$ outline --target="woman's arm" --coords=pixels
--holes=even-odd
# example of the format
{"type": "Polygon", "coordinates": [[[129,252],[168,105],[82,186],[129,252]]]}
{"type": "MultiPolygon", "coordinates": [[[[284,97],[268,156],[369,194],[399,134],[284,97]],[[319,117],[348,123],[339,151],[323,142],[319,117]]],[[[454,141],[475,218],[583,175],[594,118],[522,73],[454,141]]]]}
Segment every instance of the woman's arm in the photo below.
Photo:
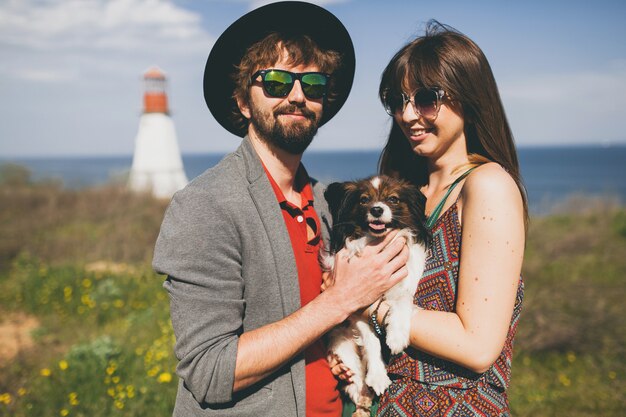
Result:
{"type": "Polygon", "coordinates": [[[525,240],[524,217],[521,195],[513,179],[498,164],[490,163],[475,170],[467,179],[461,192],[462,242],[456,312],[450,313],[415,309],[413,313],[410,344],[416,348],[433,355],[456,363],[478,373],[486,371],[495,361],[501,352],[509,329],[521,271],[525,240]]]}

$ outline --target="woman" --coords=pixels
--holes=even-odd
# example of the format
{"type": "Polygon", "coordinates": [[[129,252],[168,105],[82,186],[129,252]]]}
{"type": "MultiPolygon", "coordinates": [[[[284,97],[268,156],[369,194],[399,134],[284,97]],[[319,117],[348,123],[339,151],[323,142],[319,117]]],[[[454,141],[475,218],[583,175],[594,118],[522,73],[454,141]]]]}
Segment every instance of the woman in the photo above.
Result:
{"type": "MultiPolygon", "coordinates": [[[[432,233],[432,241],[425,271],[414,298],[416,306],[411,321],[410,345],[404,353],[390,357],[388,371],[393,383],[380,399],[377,416],[422,416],[441,415],[492,416],[509,415],[507,394],[513,342],[523,294],[521,274],[527,219],[527,206],[512,136],[490,66],[480,48],[464,35],[435,21],[430,21],[425,35],[410,42],[395,55],[383,72],[379,93],[385,109],[393,118],[392,128],[380,162],[380,173],[407,179],[417,185],[427,198],[426,212],[432,233]]],[[[376,318],[386,317],[387,305],[383,302],[368,311],[376,318]]],[[[332,369],[344,380],[351,374],[339,363],[332,369]]]]}

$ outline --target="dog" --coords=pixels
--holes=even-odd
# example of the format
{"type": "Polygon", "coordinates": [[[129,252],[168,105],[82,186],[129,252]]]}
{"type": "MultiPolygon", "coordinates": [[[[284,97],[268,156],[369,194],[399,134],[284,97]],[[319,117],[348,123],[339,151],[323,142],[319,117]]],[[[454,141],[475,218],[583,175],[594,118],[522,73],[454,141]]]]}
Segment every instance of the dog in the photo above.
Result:
{"type": "MultiPolygon", "coordinates": [[[[405,237],[409,248],[408,276],[385,293],[382,298],[390,307],[384,321],[378,317],[378,321],[384,330],[385,340],[392,354],[400,353],[409,345],[410,319],[413,306],[413,298],[423,272],[426,256],[426,248],[430,234],[425,225],[425,198],[419,189],[406,181],[385,176],[375,176],[363,180],[330,184],[324,193],[333,221],[329,250],[322,251],[320,256],[323,270],[332,271],[334,264],[334,255],[345,246],[348,252],[347,257],[359,256],[367,244],[386,235],[392,230],[400,230],[395,239],[405,237]]],[[[342,388],[358,408],[353,417],[368,416],[374,394],[379,395],[391,384],[382,356],[381,342],[367,320],[361,315],[352,314],[344,324],[333,329],[329,334],[329,361],[332,354],[336,354],[353,373],[352,382],[342,388]]]]}

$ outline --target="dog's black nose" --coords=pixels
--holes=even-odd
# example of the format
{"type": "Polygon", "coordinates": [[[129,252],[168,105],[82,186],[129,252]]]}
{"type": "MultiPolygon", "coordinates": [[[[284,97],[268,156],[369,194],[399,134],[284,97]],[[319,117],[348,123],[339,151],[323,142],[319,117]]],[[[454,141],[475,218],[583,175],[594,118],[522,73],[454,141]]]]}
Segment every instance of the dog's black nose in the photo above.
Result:
{"type": "Polygon", "coordinates": [[[375,206],[370,208],[370,212],[373,216],[378,218],[379,217],[383,214],[383,208],[378,206],[375,206]]]}

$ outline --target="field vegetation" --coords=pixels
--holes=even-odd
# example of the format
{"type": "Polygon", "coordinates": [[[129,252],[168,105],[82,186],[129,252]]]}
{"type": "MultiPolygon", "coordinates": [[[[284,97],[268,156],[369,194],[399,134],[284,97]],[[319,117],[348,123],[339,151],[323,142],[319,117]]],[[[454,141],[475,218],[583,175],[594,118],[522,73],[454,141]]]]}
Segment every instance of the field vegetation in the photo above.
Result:
{"type": "MultiPolygon", "coordinates": [[[[174,337],[169,320],[167,295],[161,286],[163,279],[151,270],[152,248],[167,204],[144,195],[131,194],[118,185],[70,191],[53,182],[33,183],[24,168],[4,165],[0,172],[0,416],[92,416],[171,416],[177,382],[173,351],[174,337]]],[[[526,284],[526,295],[516,343],[510,397],[513,416],[626,416],[626,326],[622,323],[626,313],[626,209],[611,202],[577,199],[557,213],[531,219],[523,273],[526,284]]]]}

